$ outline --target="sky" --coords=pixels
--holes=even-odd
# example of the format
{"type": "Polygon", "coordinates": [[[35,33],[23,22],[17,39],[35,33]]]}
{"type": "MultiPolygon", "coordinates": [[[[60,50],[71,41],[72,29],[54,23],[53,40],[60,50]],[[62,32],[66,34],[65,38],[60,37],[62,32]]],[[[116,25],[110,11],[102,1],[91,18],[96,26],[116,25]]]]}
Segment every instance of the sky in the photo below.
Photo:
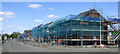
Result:
{"type": "Polygon", "coordinates": [[[31,29],[36,26],[41,24],[45,24],[55,20],[66,16],[71,14],[76,15],[77,15],[82,12],[86,11],[92,8],[100,9],[99,10],[99,11],[104,13],[103,14],[104,17],[109,16],[113,16],[117,17],[118,15],[118,2],[3,2],[2,5],[2,10],[0,12],[0,23],[1,21],[0,25],[2,28],[0,30],[4,32],[2,33],[6,33],[10,34],[14,31],[17,32],[21,32],[21,34],[24,30],[29,29],[31,29]],[[103,7],[103,11],[102,9],[103,7]]]}
{"type": "Polygon", "coordinates": [[[120,0],[1,0],[4,2],[116,2],[120,1],[120,0]]]}

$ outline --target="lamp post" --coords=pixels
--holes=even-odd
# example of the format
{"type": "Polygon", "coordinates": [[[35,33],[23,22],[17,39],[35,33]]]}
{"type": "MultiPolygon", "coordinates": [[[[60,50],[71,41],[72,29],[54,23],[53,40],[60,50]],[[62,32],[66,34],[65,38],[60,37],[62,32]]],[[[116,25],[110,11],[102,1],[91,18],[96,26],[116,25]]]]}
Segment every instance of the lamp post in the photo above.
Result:
{"type": "Polygon", "coordinates": [[[50,39],[49,35],[49,31],[47,31],[48,35],[48,36],[50,39]]]}
{"type": "Polygon", "coordinates": [[[0,40],[2,44],[2,38],[3,30],[0,35],[0,40]]]}
{"type": "MultiPolygon", "coordinates": [[[[101,26],[102,21],[101,23],[102,19],[101,21],[102,16],[100,14],[100,46],[102,41],[101,40],[101,33],[102,35],[101,30],[101,28],[102,24],[101,26]]],[[[103,14],[102,12],[101,14],[103,14]]]]}
{"type": "Polygon", "coordinates": [[[39,37],[39,44],[40,42],[40,35],[39,37]]]}
{"type": "Polygon", "coordinates": [[[102,18],[101,14],[103,14],[103,7],[102,9],[101,7],[102,10],[99,11],[101,11],[100,16],[100,46],[102,41],[101,40],[101,25],[102,27],[101,22],[101,18],[102,18]]]}
{"type": "Polygon", "coordinates": [[[40,31],[40,27],[38,30],[39,35],[38,33],[39,39],[39,44],[40,42],[40,33],[39,29],[40,31]]]}
{"type": "Polygon", "coordinates": [[[66,36],[66,47],[67,45],[67,34],[66,36]]]}
{"type": "Polygon", "coordinates": [[[101,14],[100,16],[100,46],[101,44],[101,14]]]}
{"type": "Polygon", "coordinates": [[[44,35],[44,27],[43,29],[42,40],[42,45],[44,41],[43,42],[44,37],[43,39],[44,35]]]}

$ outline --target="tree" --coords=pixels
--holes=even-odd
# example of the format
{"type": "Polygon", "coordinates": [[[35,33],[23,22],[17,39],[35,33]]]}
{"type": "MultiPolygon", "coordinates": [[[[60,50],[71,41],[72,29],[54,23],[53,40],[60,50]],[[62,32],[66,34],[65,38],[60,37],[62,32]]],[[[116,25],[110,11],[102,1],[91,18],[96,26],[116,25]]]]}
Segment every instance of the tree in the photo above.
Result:
{"type": "Polygon", "coordinates": [[[9,38],[9,35],[6,33],[3,35],[8,37],[6,38],[9,38]]]}
{"type": "Polygon", "coordinates": [[[21,34],[20,32],[13,32],[10,36],[10,38],[17,38],[18,35],[22,35],[21,34]]]}
{"type": "Polygon", "coordinates": [[[2,35],[2,39],[3,41],[6,36],[8,40],[9,36],[6,32],[5,34],[2,35]]]}
{"type": "Polygon", "coordinates": [[[31,30],[24,30],[24,34],[23,32],[25,38],[26,38],[31,36],[31,30]]]}
{"type": "Polygon", "coordinates": [[[24,30],[24,33],[29,32],[31,31],[29,30],[24,30]]]}

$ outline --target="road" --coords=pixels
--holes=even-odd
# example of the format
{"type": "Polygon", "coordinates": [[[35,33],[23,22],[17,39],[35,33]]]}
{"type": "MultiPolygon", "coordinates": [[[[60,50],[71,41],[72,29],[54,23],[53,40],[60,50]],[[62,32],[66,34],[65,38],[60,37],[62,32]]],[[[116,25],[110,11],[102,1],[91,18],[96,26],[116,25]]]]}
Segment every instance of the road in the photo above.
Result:
{"type": "Polygon", "coordinates": [[[2,40],[0,38],[0,53],[2,53],[2,40]]]}
{"type": "Polygon", "coordinates": [[[4,43],[2,47],[2,51],[5,52],[118,52],[118,48],[48,48],[36,47],[28,45],[26,45],[22,43],[11,40],[9,40],[9,41],[4,43]]]}

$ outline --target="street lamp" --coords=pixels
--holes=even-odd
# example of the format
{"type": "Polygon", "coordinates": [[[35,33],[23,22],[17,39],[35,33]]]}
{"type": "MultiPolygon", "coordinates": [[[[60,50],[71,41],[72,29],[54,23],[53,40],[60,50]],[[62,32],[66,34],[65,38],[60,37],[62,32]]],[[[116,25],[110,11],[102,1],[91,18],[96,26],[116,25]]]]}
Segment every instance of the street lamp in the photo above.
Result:
{"type": "Polygon", "coordinates": [[[100,16],[100,46],[101,44],[101,14],[100,16]]]}
{"type": "MultiPolygon", "coordinates": [[[[101,23],[102,19],[101,21],[102,16],[100,14],[100,46],[101,44],[101,25],[102,27],[101,23]]],[[[101,14],[102,14],[102,13],[101,12],[101,14]]]]}
{"type": "Polygon", "coordinates": [[[39,35],[38,33],[39,39],[39,43],[40,41],[40,30],[39,32],[40,28],[39,27],[38,31],[39,35]]]}
{"type": "Polygon", "coordinates": [[[0,35],[0,40],[2,44],[2,38],[3,30],[0,35]]]}
{"type": "Polygon", "coordinates": [[[101,11],[100,15],[100,46],[101,44],[101,20],[102,16],[101,16],[103,13],[103,7],[102,9],[101,7],[102,10],[99,11],[101,11]]]}

